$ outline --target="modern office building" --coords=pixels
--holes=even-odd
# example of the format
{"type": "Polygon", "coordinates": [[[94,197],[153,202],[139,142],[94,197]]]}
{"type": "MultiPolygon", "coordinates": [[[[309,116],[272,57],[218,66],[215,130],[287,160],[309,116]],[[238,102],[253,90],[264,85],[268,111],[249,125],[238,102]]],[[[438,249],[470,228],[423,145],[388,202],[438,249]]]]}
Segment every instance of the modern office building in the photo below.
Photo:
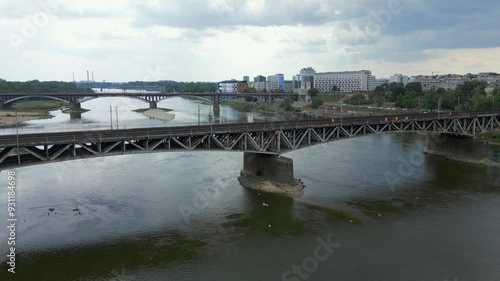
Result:
{"type": "Polygon", "coordinates": [[[293,87],[294,87],[293,91],[294,93],[298,93],[300,95],[304,95],[308,93],[306,92],[314,86],[314,76],[316,72],[313,68],[309,67],[306,68],[303,68],[300,72],[300,74],[294,76],[293,79],[293,87]]]}
{"type": "Polygon", "coordinates": [[[274,75],[268,76],[268,79],[267,79],[270,84],[270,91],[278,90],[279,89],[284,90],[285,82],[284,75],[282,74],[278,74],[274,75]]]}
{"type": "Polygon", "coordinates": [[[369,83],[370,80],[374,81],[374,78],[369,70],[363,70],[359,71],[332,72],[318,73],[314,74],[314,87],[318,89],[322,93],[331,93],[332,89],[335,85],[339,88],[341,92],[346,93],[359,92],[364,91],[368,91],[369,83]]]}
{"type": "Polygon", "coordinates": [[[284,83],[284,92],[287,93],[293,93],[294,89],[294,84],[292,80],[285,80],[284,83]]]}
{"type": "Polygon", "coordinates": [[[250,77],[248,76],[244,76],[243,78],[243,82],[244,81],[248,83],[250,82],[250,77]]]}
{"type": "Polygon", "coordinates": [[[255,77],[254,78],[254,82],[265,82],[267,81],[265,76],[259,75],[255,77]]]}

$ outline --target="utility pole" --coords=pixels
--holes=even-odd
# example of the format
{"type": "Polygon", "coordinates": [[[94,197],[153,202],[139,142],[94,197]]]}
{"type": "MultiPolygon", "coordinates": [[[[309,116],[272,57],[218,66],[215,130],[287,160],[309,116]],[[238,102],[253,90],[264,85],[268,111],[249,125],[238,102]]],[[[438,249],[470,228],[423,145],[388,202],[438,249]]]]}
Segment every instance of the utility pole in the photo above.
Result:
{"type": "Polygon", "coordinates": [[[118,131],[119,128],[118,113],[117,107],[118,106],[115,106],[116,118],[116,127],[118,131]]]}
{"type": "Polygon", "coordinates": [[[20,167],[21,163],[20,154],[19,135],[18,130],[18,126],[17,111],[15,113],[16,130],[16,136],[17,148],[17,152],[18,164],[20,167]]]}
{"type": "Polygon", "coordinates": [[[340,108],[341,110],[341,128],[343,125],[343,103],[342,103],[340,108]]]}
{"type": "Polygon", "coordinates": [[[441,104],[441,96],[438,100],[438,119],[440,119],[441,104]]]}
{"type": "Polygon", "coordinates": [[[111,130],[113,130],[113,126],[112,113],[112,107],[110,104],[110,122],[111,130]]]}
{"type": "Polygon", "coordinates": [[[213,110],[211,106],[209,114],[210,129],[210,133],[211,137],[213,135],[212,124],[212,110],[213,110]]]}

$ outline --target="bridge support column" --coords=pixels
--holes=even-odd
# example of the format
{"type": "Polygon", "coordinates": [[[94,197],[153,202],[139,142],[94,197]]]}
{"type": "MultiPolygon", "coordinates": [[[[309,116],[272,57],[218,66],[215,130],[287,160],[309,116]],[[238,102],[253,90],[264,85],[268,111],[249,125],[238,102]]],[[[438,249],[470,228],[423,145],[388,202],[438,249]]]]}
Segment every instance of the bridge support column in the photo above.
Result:
{"type": "Polygon", "coordinates": [[[150,101],[149,104],[149,108],[152,109],[157,109],[157,102],[155,101],[150,101]]]}
{"type": "Polygon", "coordinates": [[[445,134],[440,134],[438,135],[433,135],[427,136],[424,151],[426,153],[440,156],[459,161],[474,163],[486,163],[488,160],[488,142],[486,141],[474,139],[470,137],[445,134]]]}
{"type": "Polygon", "coordinates": [[[4,109],[5,107],[4,101],[0,101],[0,109],[4,109]]]}
{"type": "Polygon", "coordinates": [[[299,197],[303,196],[303,189],[304,187],[301,181],[294,178],[293,167],[293,161],[292,159],[276,155],[253,153],[244,153],[243,165],[243,169],[239,178],[240,183],[246,188],[257,190],[264,192],[274,193],[294,197],[299,197]]]}
{"type": "Polygon", "coordinates": [[[81,103],[77,102],[70,102],[70,108],[71,110],[75,110],[78,111],[82,109],[81,107],[81,103]]]}
{"type": "Polygon", "coordinates": [[[218,117],[220,117],[220,97],[217,93],[214,97],[214,104],[213,108],[214,112],[214,116],[217,118],[218,117]]]}

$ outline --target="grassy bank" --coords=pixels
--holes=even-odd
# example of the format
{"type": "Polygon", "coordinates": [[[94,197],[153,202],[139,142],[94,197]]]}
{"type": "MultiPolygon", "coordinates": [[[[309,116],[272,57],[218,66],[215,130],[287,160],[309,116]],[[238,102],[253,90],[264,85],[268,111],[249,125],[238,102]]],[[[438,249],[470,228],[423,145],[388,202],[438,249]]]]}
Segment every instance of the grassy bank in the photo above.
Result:
{"type": "Polygon", "coordinates": [[[490,144],[499,145],[500,145],[500,131],[497,130],[497,131],[488,132],[481,135],[480,138],[484,140],[487,140],[490,144]]]}
{"type": "Polygon", "coordinates": [[[15,112],[22,113],[29,113],[30,116],[35,115],[41,117],[50,117],[50,111],[61,109],[68,105],[62,101],[52,100],[20,100],[12,104],[11,107],[2,109],[1,111],[6,113],[8,113],[4,116],[9,117],[9,115],[15,116],[15,112]]]}

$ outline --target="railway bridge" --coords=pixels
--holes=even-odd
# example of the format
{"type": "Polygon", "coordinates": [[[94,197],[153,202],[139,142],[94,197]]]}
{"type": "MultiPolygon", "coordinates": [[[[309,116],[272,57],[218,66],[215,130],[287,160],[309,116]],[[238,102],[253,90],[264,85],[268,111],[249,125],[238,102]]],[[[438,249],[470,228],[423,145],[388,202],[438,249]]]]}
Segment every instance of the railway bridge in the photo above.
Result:
{"type": "Polygon", "coordinates": [[[432,132],[445,136],[437,141],[426,143],[426,150],[440,155],[454,157],[458,156],[483,158],[487,157],[487,142],[473,140],[477,135],[492,130],[500,128],[500,112],[467,112],[453,115],[425,114],[392,115],[368,117],[353,117],[340,120],[318,119],[268,123],[264,122],[256,123],[220,124],[197,126],[142,128],[119,130],[63,132],[57,133],[43,133],[0,136],[0,170],[24,166],[86,158],[139,153],[146,153],[168,151],[190,151],[211,150],[244,152],[244,172],[261,176],[278,183],[289,184],[296,182],[293,176],[293,161],[280,155],[290,151],[337,140],[373,134],[404,132],[432,132]]]}

